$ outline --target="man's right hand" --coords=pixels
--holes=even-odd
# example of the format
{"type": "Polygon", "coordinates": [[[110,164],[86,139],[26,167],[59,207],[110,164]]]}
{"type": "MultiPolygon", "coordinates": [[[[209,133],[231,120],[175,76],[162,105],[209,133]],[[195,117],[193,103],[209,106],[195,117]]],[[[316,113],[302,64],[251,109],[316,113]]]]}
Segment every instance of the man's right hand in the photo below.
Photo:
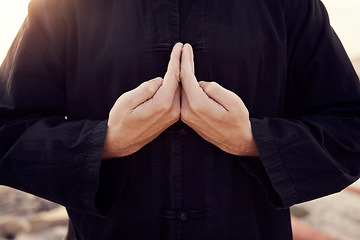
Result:
{"type": "Polygon", "coordinates": [[[173,48],[167,70],[164,79],[160,78],[156,78],[143,83],[135,89],[125,93],[119,97],[111,110],[109,115],[108,126],[106,134],[104,150],[102,155],[102,159],[127,156],[137,151],[145,145],[150,142],[163,132],[167,128],[179,120],[180,114],[180,60],[183,44],[177,43],[173,48]]]}

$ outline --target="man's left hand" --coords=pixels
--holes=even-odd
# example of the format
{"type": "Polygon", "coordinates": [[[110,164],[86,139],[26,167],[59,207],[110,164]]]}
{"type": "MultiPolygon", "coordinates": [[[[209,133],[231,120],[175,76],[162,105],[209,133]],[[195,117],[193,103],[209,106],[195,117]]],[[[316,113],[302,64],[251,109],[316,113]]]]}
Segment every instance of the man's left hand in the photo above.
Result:
{"type": "Polygon", "coordinates": [[[190,44],[185,44],[182,51],[180,76],[182,85],[181,104],[181,120],[189,126],[203,138],[228,153],[241,156],[258,156],[258,152],[253,138],[250,120],[248,111],[242,100],[234,93],[224,88],[215,82],[198,82],[195,76],[194,69],[194,57],[192,48],[190,44]]]}

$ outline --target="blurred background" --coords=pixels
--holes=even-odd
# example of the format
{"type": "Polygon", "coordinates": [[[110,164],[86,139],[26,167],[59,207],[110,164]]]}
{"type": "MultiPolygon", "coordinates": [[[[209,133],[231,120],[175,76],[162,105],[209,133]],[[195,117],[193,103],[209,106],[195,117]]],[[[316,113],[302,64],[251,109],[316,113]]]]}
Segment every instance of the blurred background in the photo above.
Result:
{"type": "MultiPolygon", "coordinates": [[[[360,181],[340,193],[292,207],[294,235],[294,240],[323,240],[327,239],[346,240],[360,240],[360,181]]],[[[21,192],[0,185],[0,240],[10,239],[21,240],[59,240],[64,239],[67,229],[67,217],[65,209],[55,204],[21,192]]],[[[360,0],[322,0],[329,13],[331,24],[341,40],[358,74],[360,74],[360,0]]],[[[2,62],[13,39],[27,14],[27,7],[30,0],[0,0],[0,62],[2,62]]]]}

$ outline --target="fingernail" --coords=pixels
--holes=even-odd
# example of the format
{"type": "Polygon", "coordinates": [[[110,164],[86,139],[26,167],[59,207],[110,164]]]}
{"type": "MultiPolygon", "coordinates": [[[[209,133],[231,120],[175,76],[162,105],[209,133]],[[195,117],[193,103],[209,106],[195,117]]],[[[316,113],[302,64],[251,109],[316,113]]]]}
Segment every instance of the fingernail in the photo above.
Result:
{"type": "Polygon", "coordinates": [[[179,42],[175,43],[174,46],[175,46],[179,44],[181,44],[182,47],[183,45],[183,43],[179,42]]]}

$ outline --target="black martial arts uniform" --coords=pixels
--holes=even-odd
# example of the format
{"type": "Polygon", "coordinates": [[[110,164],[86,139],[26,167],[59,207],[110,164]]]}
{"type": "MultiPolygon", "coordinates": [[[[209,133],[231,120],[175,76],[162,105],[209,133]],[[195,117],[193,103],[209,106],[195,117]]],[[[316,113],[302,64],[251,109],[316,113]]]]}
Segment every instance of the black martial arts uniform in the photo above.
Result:
{"type": "Polygon", "coordinates": [[[341,44],[330,26],[326,11],[320,0],[54,0],[33,0],[29,6],[29,13],[0,69],[0,183],[31,193],[66,206],[72,223],[72,231],[78,239],[144,239],[281,240],[292,239],[288,206],[339,191],[357,179],[360,172],[360,91],[359,80],[341,44]],[[127,157],[100,162],[109,112],[118,97],[145,81],[165,74],[172,46],[179,41],[193,45],[197,80],[216,81],[241,97],[250,112],[253,133],[260,157],[254,158],[240,157],[228,154],[203,139],[181,121],[168,128],[160,136],[137,152],[127,157]]]}

